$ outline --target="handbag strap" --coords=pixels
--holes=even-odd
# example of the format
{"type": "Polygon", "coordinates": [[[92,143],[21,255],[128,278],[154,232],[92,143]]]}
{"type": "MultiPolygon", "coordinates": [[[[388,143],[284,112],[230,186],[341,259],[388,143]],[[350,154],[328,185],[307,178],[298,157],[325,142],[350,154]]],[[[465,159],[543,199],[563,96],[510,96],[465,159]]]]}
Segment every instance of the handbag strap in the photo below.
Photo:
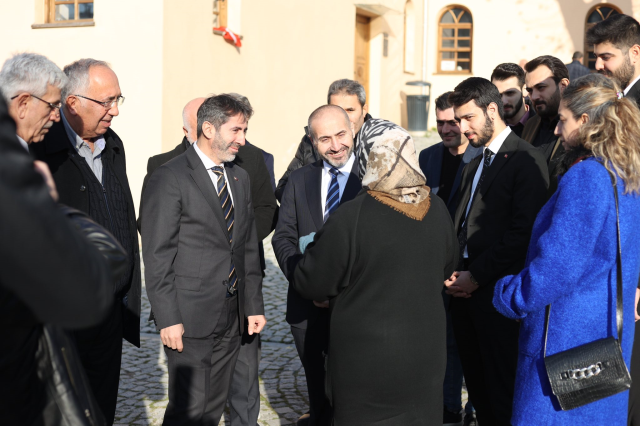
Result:
{"type": "MultiPolygon", "coordinates": [[[[610,176],[614,192],[616,213],[617,247],[616,263],[617,267],[616,318],[618,340],[620,344],[622,340],[623,326],[623,297],[622,280],[621,239],[619,219],[619,203],[616,179],[613,173],[607,170],[610,176]]],[[[543,357],[546,357],[547,339],[551,304],[546,306],[544,344],[544,348],[543,357]]]]}

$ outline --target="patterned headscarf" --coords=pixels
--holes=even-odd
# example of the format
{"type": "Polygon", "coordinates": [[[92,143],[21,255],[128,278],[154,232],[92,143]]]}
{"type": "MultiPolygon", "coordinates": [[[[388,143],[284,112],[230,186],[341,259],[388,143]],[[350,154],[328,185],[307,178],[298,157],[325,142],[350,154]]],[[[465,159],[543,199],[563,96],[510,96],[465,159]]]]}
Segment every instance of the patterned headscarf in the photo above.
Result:
{"type": "Polygon", "coordinates": [[[426,185],[426,179],[419,166],[413,140],[406,130],[388,121],[376,119],[367,121],[363,126],[358,137],[359,148],[368,153],[366,169],[361,184],[368,189],[370,194],[380,201],[388,205],[410,217],[421,220],[428,208],[430,190],[426,185]]]}

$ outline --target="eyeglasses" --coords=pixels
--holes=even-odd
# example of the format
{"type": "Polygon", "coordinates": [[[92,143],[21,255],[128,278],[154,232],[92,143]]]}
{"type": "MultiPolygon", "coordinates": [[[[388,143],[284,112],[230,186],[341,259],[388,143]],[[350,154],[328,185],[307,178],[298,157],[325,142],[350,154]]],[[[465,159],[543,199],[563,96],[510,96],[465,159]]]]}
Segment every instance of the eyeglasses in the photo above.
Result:
{"type": "Polygon", "coordinates": [[[84,96],[76,94],[74,96],[80,97],[91,101],[101,105],[106,109],[108,110],[112,108],[116,105],[121,106],[124,102],[125,98],[123,96],[119,96],[115,99],[103,102],[84,96]]]}
{"type": "MultiPolygon", "coordinates": [[[[30,94],[29,93],[30,96],[39,100],[47,104],[51,109],[51,111],[59,110],[61,108],[62,104],[61,102],[56,103],[56,104],[49,102],[34,95],[30,94]]],[[[21,95],[17,95],[13,97],[10,99],[12,100],[16,98],[21,95]]]]}

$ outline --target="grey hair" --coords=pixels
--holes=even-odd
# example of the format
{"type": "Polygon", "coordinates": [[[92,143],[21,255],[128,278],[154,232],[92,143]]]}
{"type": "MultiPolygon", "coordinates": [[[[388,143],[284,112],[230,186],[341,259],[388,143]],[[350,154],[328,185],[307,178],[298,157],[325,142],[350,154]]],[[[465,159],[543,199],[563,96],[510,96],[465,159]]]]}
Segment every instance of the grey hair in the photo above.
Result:
{"type": "Polygon", "coordinates": [[[197,137],[199,138],[202,134],[202,126],[204,122],[208,122],[212,124],[218,133],[221,126],[228,122],[231,117],[241,114],[247,122],[253,114],[253,109],[246,103],[229,94],[220,94],[222,95],[212,96],[205,100],[198,110],[197,115],[197,137]]]}
{"type": "Polygon", "coordinates": [[[317,136],[314,130],[313,131],[312,123],[323,114],[331,110],[340,111],[344,117],[348,129],[351,129],[351,123],[348,115],[344,109],[340,107],[333,105],[324,105],[319,107],[311,113],[308,119],[308,127],[309,135],[314,143],[317,142],[317,136]]]}
{"type": "Polygon", "coordinates": [[[110,65],[107,62],[90,58],[84,58],[86,59],[81,59],[65,66],[63,70],[69,80],[69,81],[62,93],[63,102],[71,95],[84,93],[87,89],[89,85],[89,72],[91,67],[102,66],[111,69],[110,65]]]}
{"type": "Polygon", "coordinates": [[[49,85],[56,87],[63,90],[68,81],[68,79],[59,67],[45,56],[33,53],[21,53],[15,55],[6,61],[0,71],[0,89],[6,100],[10,103],[10,99],[20,93],[25,92],[40,97],[44,96],[47,91],[49,85]]]}
{"type": "Polygon", "coordinates": [[[364,88],[361,84],[356,81],[347,79],[341,79],[333,82],[330,86],[328,91],[327,100],[327,104],[329,104],[332,95],[341,94],[345,93],[349,95],[356,95],[360,104],[364,107],[366,103],[366,93],[364,88]]]}
{"type": "Polygon", "coordinates": [[[246,103],[250,108],[251,106],[250,102],[248,98],[240,94],[236,93],[228,93],[228,95],[233,97],[240,101],[246,103]]]}

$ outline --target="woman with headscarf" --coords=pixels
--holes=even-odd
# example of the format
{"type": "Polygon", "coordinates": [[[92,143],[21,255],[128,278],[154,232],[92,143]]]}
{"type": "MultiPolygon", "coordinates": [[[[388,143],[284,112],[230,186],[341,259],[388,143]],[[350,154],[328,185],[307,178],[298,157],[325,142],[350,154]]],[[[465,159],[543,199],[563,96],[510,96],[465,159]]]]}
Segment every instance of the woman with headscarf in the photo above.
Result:
{"type": "MultiPolygon", "coordinates": [[[[628,392],[622,392],[564,412],[552,391],[549,375],[545,366],[545,351],[547,357],[609,337],[620,339],[623,359],[629,365],[634,335],[635,297],[640,267],[640,228],[636,222],[640,213],[640,115],[634,103],[626,98],[618,99],[617,88],[612,80],[598,74],[590,74],[574,81],[564,90],[559,110],[560,120],[555,131],[567,151],[561,164],[558,189],[537,216],[532,233],[525,267],[519,274],[504,277],[496,284],[493,302],[497,310],[507,317],[521,321],[517,375],[511,423],[515,425],[626,425],[628,392]],[[621,258],[623,314],[622,336],[618,336],[616,320],[617,263],[621,258]],[[622,256],[618,256],[618,217],[622,256]],[[544,329],[549,305],[548,333],[544,329]],[[619,216],[616,210],[616,193],[619,200],[619,216]]],[[[579,370],[571,370],[560,376],[571,383],[584,383],[579,370]]],[[[582,364],[576,363],[574,368],[580,369],[582,364]]]]}
{"type": "Polygon", "coordinates": [[[306,250],[294,273],[293,287],[301,296],[315,300],[330,300],[331,316],[327,382],[327,392],[334,409],[335,426],[352,426],[365,425],[440,426],[442,422],[442,385],[446,363],[445,314],[441,296],[443,279],[450,276],[457,262],[458,245],[451,220],[445,205],[437,196],[432,196],[417,162],[413,140],[405,130],[391,123],[377,120],[365,123],[362,130],[376,140],[370,146],[367,169],[362,182],[364,190],[353,200],[342,205],[329,219],[306,250]]]}

